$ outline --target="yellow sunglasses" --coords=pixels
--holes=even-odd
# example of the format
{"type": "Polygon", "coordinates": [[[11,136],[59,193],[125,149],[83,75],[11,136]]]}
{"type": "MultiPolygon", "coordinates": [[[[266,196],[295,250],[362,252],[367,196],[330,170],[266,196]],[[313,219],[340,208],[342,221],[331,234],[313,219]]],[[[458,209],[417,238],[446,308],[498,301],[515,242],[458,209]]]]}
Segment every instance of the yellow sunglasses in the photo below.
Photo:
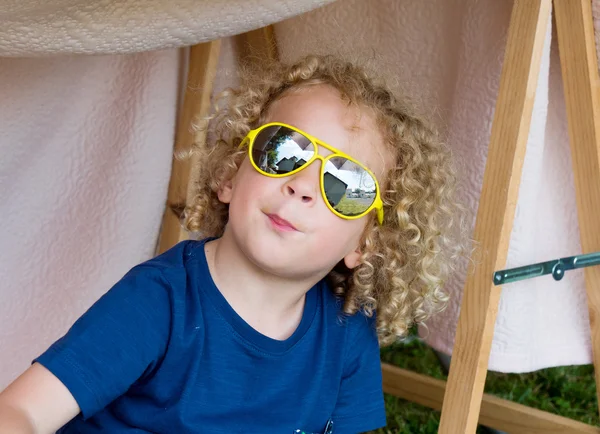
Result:
{"type": "Polygon", "coordinates": [[[377,219],[380,225],[383,223],[383,203],[381,199],[379,185],[373,173],[362,164],[343,152],[290,125],[275,122],[266,124],[249,132],[240,145],[242,147],[248,144],[249,159],[256,170],[266,176],[277,178],[293,175],[307,167],[317,159],[322,160],[320,182],[321,192],[326,204],[334,214],[345,219],[358,219],[377,209],[377,219]],[[324,157],[319,154],[319,145],[332,153],[324,157]]]}

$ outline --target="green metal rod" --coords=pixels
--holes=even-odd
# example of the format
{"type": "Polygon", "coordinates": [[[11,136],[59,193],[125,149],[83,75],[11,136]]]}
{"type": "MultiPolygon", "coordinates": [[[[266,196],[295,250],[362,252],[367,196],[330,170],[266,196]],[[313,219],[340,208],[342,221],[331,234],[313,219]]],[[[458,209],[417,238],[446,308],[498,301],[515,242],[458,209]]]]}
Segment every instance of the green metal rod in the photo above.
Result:
{"type": "Polygon", "coordinates": [[[567,270],[577,269],[600,264],[600,251],[593,253],[562,258],[553,260],[515,268],[497,271],[493,276],[493,281],[494,285],[501,285],[544,275],[551,274],[556,281],[561,280],[567,270]]]}

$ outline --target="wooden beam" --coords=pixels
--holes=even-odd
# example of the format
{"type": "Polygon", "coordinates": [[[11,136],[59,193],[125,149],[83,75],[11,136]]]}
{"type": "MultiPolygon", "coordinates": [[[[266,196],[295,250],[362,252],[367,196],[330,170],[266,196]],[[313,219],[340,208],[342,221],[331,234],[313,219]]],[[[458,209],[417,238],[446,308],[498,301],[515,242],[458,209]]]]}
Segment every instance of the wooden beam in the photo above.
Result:
{"type": "Polygon", "coordinates": [[[511,17],[506,48],[480,200],[475,227],[474,239],[480,243],[481,261],[473,271],[468,274],[465,286],[442,413],[439,434],[475,433],[483,392],[501,289],[492,283],[493,272],[505,267],[526,146],[545,36],[549,24],[551,0],[515,0],[511,17]]]}
{"type": "Polygon", "coordinates": [[[278,60],[278,51],[273,26],[264,27],[235,36],[235,43],[238,54],[237,58],[239,63],[250,62],[260,62],[261,59],[278,60]]]}
{"type": "MultiPolygon", "coordinates": [[[[592,426],[563,417],[519,404],[490,395],[484,393],[478,422],[484,425],[513,434],[525,433],[530,434],[561,434],[565,433],[576,434],[600,434],[600,428],[592,426]]],[[[384,392],[436,410],[441,410],[446,387],[446,382],[399,368],[383,363],[382,367],[384,392]]]]}
{"type": "MultiPolygon", "coordinates": [[[[189,151],[195,141],[205,139],[205,132],[195,133],[191,129],[193,121],[209,114],[210,106],[210,100],[220,52],[221,40],[217,40],[192,46],[190,50],[187,80],[182,108],[178,119],[174,150],[174,154],[189,151]]],[[[162,253],[180,241],[188,238],[188,234],[181,225],[180,217],[186,203],[190,181],[190,169],[193,165],[193,159],[182,161],[173,158],[171,176],[168,192],[167,204],[163,219],[157,254],[162,253]]]]}
{"type": "MultiPolygon", "coordinates": [[[[217,40],[191,47],[190,52],[188,75],[183,105],[178,121],[174,153],[189,151],[193,143],[199,143],[206,139],[206,131],[192,132],[191,128],[193,120],[207,116],[210,110],[210,102],[220,51],[221,41],[217,40]]],[[[188,238],[188,234],[181,226],[180,217],[192,193],[194,160],[181,161],[173,159],[171,177],[168,193],[167,206],[164,214],[157,252],[159,254],[165,251],[178,242],[188,238]]],[[[278,58],[273,26],[268,26],[235,36],[235,42],[238,62],[255,62],[266,58],[274,60],[278,58]]]]}
{"type": "MultiPolygon", "coordinates": [[[[590,0],[560,0],[554,2],[557,27],[558,41],[570,139],[581,242],[583,253],[590,253],[600,251],[600,225],[598,219],[600,215],[600,97],[599,93],[600,88],[591,3],[590,0]]],[[[584,272],[591,332],[591,340],[595,370],[596,385],[600,386],[600,266],[586,267],[584,272]]],[[[598,401],[600,405],[600,387],[597,387],[598,401]]]]}

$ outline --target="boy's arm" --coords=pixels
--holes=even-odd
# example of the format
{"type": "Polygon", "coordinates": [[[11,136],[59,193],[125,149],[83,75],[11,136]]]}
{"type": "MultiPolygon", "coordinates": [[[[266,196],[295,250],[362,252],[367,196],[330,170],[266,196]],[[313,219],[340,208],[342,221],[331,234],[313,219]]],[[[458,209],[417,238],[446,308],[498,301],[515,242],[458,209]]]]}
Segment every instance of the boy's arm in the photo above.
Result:
{"type": "Polygon", "coordinates": [[[0,394],[0,434],[49,434],[53,433],[77,415],[80,411],[79,406],[70,392],[52,373],[38,363],[34,364],[0,394]]]}
{"type": "Polygon", "coordinates": [[[0,395],[0,434],[26,432],[38,434],[53,433],[81,412],[84,420],[92,416],[123,394],[141,377],[147,372],[151,372],[160,362],[169,338],[171,318],[169,285],[160,271],[147,266],[138,266],[131,270],[80,317],[63,337],[50,346],[44,353],[35,359],[35,363],[0,395]]]}

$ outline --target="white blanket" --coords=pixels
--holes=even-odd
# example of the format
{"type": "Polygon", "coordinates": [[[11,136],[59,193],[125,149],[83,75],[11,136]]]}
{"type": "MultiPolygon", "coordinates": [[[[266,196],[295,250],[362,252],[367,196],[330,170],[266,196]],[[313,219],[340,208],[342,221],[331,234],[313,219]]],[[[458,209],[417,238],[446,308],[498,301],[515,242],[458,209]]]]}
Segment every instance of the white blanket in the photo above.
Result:
{"type": "Polygon", "coordinates": [[[27,367],[31,360],[68,329],[74,320],[98,298],[131,267],[153,255],[163,212],[170,170],[178,92],[179,60],[178,49],[124,56],[66,57],[42,59],[0,59],[0,182],[2,223],[0,234],[0,389],[27,367]]]}

